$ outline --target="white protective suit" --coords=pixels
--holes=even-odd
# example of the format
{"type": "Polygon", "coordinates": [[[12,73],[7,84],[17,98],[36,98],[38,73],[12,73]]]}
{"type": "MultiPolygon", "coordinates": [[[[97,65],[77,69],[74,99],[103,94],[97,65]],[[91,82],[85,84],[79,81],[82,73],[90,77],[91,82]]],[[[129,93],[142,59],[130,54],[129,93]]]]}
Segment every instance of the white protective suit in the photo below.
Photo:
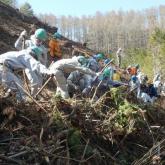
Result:
{"type": "Polygon", "coordinates": [[[121,62],[122,50],[123,49],[119,48],[116,53],[117,60],[117,64],[119,68],[121,66],[121,62]]]}
{"type": "Polygon", "coordinates": [[[145,103],[149,103],[153,104],[156,99],[156,97],[152,96],[154,97],[150,97],[147,93],[142,92],[139,98],[142,99],[143,102],[145,103]]]}
{"type": "Polygon", "coordinates": [[[16,75],[14,71],[21,70],[27,70],[29,71],[24,73],[28,74],[27,76],[31,84],[32,88],[36,88],[37,86],[38,74],[52,75],[51,74],[51,73],[46,67],[36,60],[31,56],[28,50],[24,50],[20,51],[14,51],[5,53],[1,55],[0,56],[0,81],[3,85],[8,87],[10,89],[16,91],[16,94],[19,100],[24,99],[24,93],[21,87],[22,87],[22,80],[16,75]]]}
{"type": "Polygon", "coordinates": [[[80,73],[80,72],[76,70],[76,71],[71,72],[67,79],[68,89],[69,87],[71,92],[73,90],[71,89],[77,90],[78,90],[78,89],[82,91],[84,88],[84,78],[83,77],[84,75],[80,73]]]}
{"type": "Polygon", "coordinates": [[[141,91],[140,88],[140,80],[139,82],[138,77],[135,82],[131,80],[129,83],[130,89],[130,91],[135,91],[136,95],[137,93],[137,98],[140,98],[141,91]]]}
{"type": "Polygon", "coordinates": [[[146,84],[148,80],[147,74],[146,76],[144,73],[143,73],[139,71],[137,74],[137,77],[141,85],[142,84],[146,84]]]}
{"type": "Polygon", "coordinates": [[[67,86],[67,81],[64,75],[66,73],[70,73],[76,70],[77,70],[82,73],[87,74],[94,76],[96,76],[96,73],[89,69],[81,66],[79,62],[78,61],[78,57],[74,57],[70,59],[62,59],[52,64],[50,67],[51,72],[55,75],[56,80],[57,84],[57,88],[56,92],[57,96],[59,93],[64,99],[68,99],[69,97],[67,86]]]}
{"type": "Polygon", "coordinates": [[[99,63],[95,60],[97,59],[91,58],[87,60],[89,61],[88,62],[87,67],[95,72],[98,72],[100,69],[99,63]]]}
{"type": "Polygon", "coordinates": [[[24,38],[21,34],[15,43],[15,48],[20,51],[20,50],[25,49],[29,47],[35,46],[40,46],[38,47],[42,48],[43,54],[39,57],[38,61],[40,61],[43,65],[47,66],[47,49],[43,46],[45,45],[40,44],[40,45],[37,44],[37,38],[36,40],[35,35],[32,35],[30,38],[30,40],[25,40],[24,42],[24,38]]]}
{"type": "MultiPolygon", "coordinates": [[[[47,50],[42,44],[38,45],[37,43],[37,39],[36,39],[35,35],[32,35],[30,38],[30,40],[25,40],[24,42],[24,36],[20,35],[16,42],[15,43],[15,48],[19,50],[25,49],[33,46],[37,46],[41,48],[43,53],[42,55],[38,57],[38,61],[42,62],[40,63],[42,64],[46,66],[47,66],[47,50]]],[[[42,86],[43,80],[42,76],[36,73],[36,78],[35,78],[38,85],[38,88],[42,86]]],[[[31,92],[32,95],[35,95],[37,90],[38,90],[37,87],[32,88],[34,87],[32,87],[31,92]]],[[[27,69],[25,69],[25,72],[27,76],[29,76],[32,74],[28,73],[30,71],[27,69]]],[[[31,79],[31,77],[28,77],[28,79],[31,79]]],[[[33,84],[36,82],[31,83],[33,84]]]]}
{"type": "Polygon", "coordinates": [[[154,76],[153,83],[154,86],[157,91],[158,95],[160,95],[162,91],[162,87],[163,89],[162,85],[163,86],[161,82],[161,76],[162,75],[158,74],[154,76]]]}

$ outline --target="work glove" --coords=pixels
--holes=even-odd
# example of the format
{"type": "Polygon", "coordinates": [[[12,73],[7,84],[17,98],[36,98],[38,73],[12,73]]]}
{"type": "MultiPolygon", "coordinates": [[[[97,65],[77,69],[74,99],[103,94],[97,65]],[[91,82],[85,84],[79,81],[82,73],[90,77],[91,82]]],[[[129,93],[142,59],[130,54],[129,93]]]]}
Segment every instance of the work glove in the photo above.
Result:
{"type": "Polygon", "coordinates": [[[80,88],[78,87],[80,86],[75,85],[74,87],[77,92],[80,88]]]}
{"type": "Polygon", "coordinates": [[[52,72],[50,76],[53,78],[55,76],[52,72]]]}
{"type": "Polygon", "coordinates": [[[47,75],[53,78],[55,75],[53,72],[49,70],[47,73],[47,75]]]}
{"type": "Polygon", "coordinates": [[[97,77],[101,75],[101,72],[97,72],[96,75],[97,77]]]}
{"type": "Polygon", "coordinates": [[[27,35],[27,31],[25,30],[21,32],[20,36],[22,37],[26,37],[27,35]]]}
{"type": "Polygon", "coordinates": [[[86,88],[82,91],[83,96],[84,95],[90,94],[89,93],[91,89],[91,88],[88,87],[86,88]]]}

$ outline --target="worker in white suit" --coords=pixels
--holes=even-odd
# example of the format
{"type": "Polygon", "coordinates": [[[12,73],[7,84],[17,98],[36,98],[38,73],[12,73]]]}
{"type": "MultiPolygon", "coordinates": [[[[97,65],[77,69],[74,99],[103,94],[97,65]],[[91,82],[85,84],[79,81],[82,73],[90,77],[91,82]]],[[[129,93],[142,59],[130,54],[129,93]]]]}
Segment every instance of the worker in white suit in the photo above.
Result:
{"type": "MultiPolygon", "coordinates": [[[[21,33],[19,37],[15,43],[15,48],[18,50],[20,50],[35,46],[39,47],[41,50],[42,48],[42,52],[39,57],[38,55],[36,59],[37,60],[42,64],[46,66],[47,66],[47,50],[43,44],[46,40],[47,38],[47,34],[45,30],[45,29],[40,28],[38,29],[34,32],[34,35],[31,35],[29,40],[25,40],[26,36],[27,36],[27,32],[25,30],[21,33]]],[[[36,73],[36,79],[35,79],[37,83],[39,89],[42,85],[43,81],[43,79],[41,75],[36,73]]],[[[31,90],[31,94],[34,95],[36,94],[37,88],[35,87],[34,89],[32,86],[31,90]]],[[[28,69],[25,69],[26,74],[27,76],[31,76],[31,74],[30,74],[28,69]]],[[[31,80],[31,77],[28,77],[29,80],[31,80]]],[[[35,82],[31,83],[34,84],[34,83],[35,82]]]]}
{"type": "Polygon", "coordinates": [[[121,62],[122,54],[122,50],[123,49],[119,48],[116,53],[117,60],[117,64],[120,69],[121,66],[121,62]]]}
{"type": "Polygon", "coordinates": [[[42,50],[42,54],[39,58],[38,60],[44,65],[46,66],[47,64],[47,50],[43,44],[43,42],[45,42],[47,38],[47,34],[45,30],[45,29],[40,28],[35,31],[34,35],[31,35],[30,38],[31,39],[25,40],[26,35],[27,37],[27,32],[25,30],[21,33],[19,37],[15,43],[15,48],[20,51],[20,50],[25,49],[29,47],[36,46],[40,47],[42,50]]]}
{"type": "Polygon", "coordinates": [[[16,92],[17,101],[18,100],[20,101],[25,99],[25,94],[23,90],[22,91],[23,86],[22,85],[22,81],[19,77],[15,71],[20,70],[27,70],[29,71],[24,73],[28,74],[27,76],[30,82],[31,88],[32,90],[39,89],[37,88],[38,82],[38,74],[49,75],[51,75],[51,72],[46,67],[36,60],[37,57],[41,55],[42,51],[39,47],[35,46],[28,49],[20,51],[14,51],[5,53],[0,55],[0,81],[3,85],[16,92]]]}
{"type": "Polygon", "coordinates": [[[83,56],[77,56],[79,57],[74,56],[73,58],[67,59],[63,59],[59,60],[51,65],[50,68],[51,72],[55,75],[56,83],[57,81],[57,86],[56,95],[58,95],[60,94],[62,98],[66,99],[70,98],[69,97],[67,86],[67,81],[65,75],[66,73],[70,73],[77,70],[78,71],[82,73],[87,74],[94,76],[95,76],[100,73],[96,73],[88,68],[84,67],[83,65],[86,63],[87,59],[83,56]]]}

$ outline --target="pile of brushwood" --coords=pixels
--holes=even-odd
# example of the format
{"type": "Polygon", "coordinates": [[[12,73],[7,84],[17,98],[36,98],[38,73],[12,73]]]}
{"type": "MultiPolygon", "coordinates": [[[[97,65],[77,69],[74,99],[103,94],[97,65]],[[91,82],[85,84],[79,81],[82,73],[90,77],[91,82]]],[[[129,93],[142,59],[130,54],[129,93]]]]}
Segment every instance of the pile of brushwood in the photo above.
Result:
{"type": "Polygon", "coordinates": [[[136,100],[133,94],[129,93],[126,88],[120,86],[119,88],[113,89],[103,95],[97,102],[93,102],[89,99],[81,99],[75,98],[65,101],[59,97],[55,97],[53,94],[46,98],[42,102],[38,102],[42,107],[42,109],[34,102],[23,104],[16,104],[15,96],[7,99],[0,97],[0,164],[18,164],[23,165],[29,164],[34,165],[41,164],[74,165],[78,164],[91,165],[129,165],[131,164],[136,165],[165,164],[165,111],[156,105],[155,106],[145,105],[136,100]]]}

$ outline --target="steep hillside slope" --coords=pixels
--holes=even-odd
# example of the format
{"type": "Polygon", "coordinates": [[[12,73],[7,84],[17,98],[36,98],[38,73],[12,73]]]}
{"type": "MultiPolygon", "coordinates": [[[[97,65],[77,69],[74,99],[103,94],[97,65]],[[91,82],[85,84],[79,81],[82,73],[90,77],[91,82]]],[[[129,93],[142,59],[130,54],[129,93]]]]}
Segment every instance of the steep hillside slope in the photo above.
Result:
{"type": "MultiPolygon", "coordinates": [[[[5,94],[1,85],[0,88],[0,164],[6,164],[11,165],[18,164],[22,165],[26,164],[37,165],[50,165],[54,164],[63,165],[103,165],[138,165],[165,164],[165,111],[161,107],[161,102],[151,106],[146,104],[144,105],[136,99],[133,93],[129,93],[126,87],[112,89],[106,93],[96,102],[92,102],[92,99],[86,98],[76,97],[66,101],[59,97],[54,96],[55,87],[50,81],[49,88],[43,89],[41,100],[30,100],[26,103],[16,103],[16,98],[13,94],[10,98],[1,98],[5,94]]],[[[53,33],[58,29],[55,27],[50,27],[42,23],[36,18],[30,18],[23,15],[16,10],[0,2],[0,53],[6,52],[14,49],[14,43],[20,33],[24,29],[30,31],[31,25],[34,24],[38,27],[42,27],[46,29],[49,34],[53,33]]],[[[95,52],[85,47],[80,43],[75,42],[63,37],[61,42],[68,41],[63,50],[72,51],[74,46],[79,49],[90,54],[95,52]]],[[[90,93],[93,97],[94,89],[90,93]]]]}
{"type": "Polygon", "coordinates": [[[39,21],[36,17],[30,18],[32,17],[28,17],[20,13],[20,12],[13,8],[4,4],[5,3],[0,2],[0,33],[1,31],[0,40],[0,53],[15,49],[14,48],[14,43],[18,37],[21,31],[25,29],[28,31],[30,30],[30,26],[33,24],[34,24],[38,27],[42,27],[46,29],[48,32],[53,33],[55,32],[57,28],[48,26],[39,21]]]}
{"type": "MultiPolygon", "coordinates": [[[[51,27],[38,20],[36,17],[28,17],[24,15],[17,10],[11,7],[4,4],[5,3],[0,2],[0,54],[11,50],[15,50],[14,48],[14,44],[20,33],[22,31],[25,29],[29,32],[31,29],[31,25],[35,24],[34,25],[39,28],[45,28],[48,33],[51,34],[52,34],[57,31],[57,27],[51,27]]],[[[67,44],[64,45],[64,50],[67,53],[71,54],[71,52],[73,49],[72,47],[73,45],[82,50],[86,52],[86,51],[90,53],[88,54],[91,54],[95,53],[95,52],[85,47],[83,47],[81,43],[75,42],[63,37],[62,39],[62,43],[63,41],[67,41],[67,44]]]]}

